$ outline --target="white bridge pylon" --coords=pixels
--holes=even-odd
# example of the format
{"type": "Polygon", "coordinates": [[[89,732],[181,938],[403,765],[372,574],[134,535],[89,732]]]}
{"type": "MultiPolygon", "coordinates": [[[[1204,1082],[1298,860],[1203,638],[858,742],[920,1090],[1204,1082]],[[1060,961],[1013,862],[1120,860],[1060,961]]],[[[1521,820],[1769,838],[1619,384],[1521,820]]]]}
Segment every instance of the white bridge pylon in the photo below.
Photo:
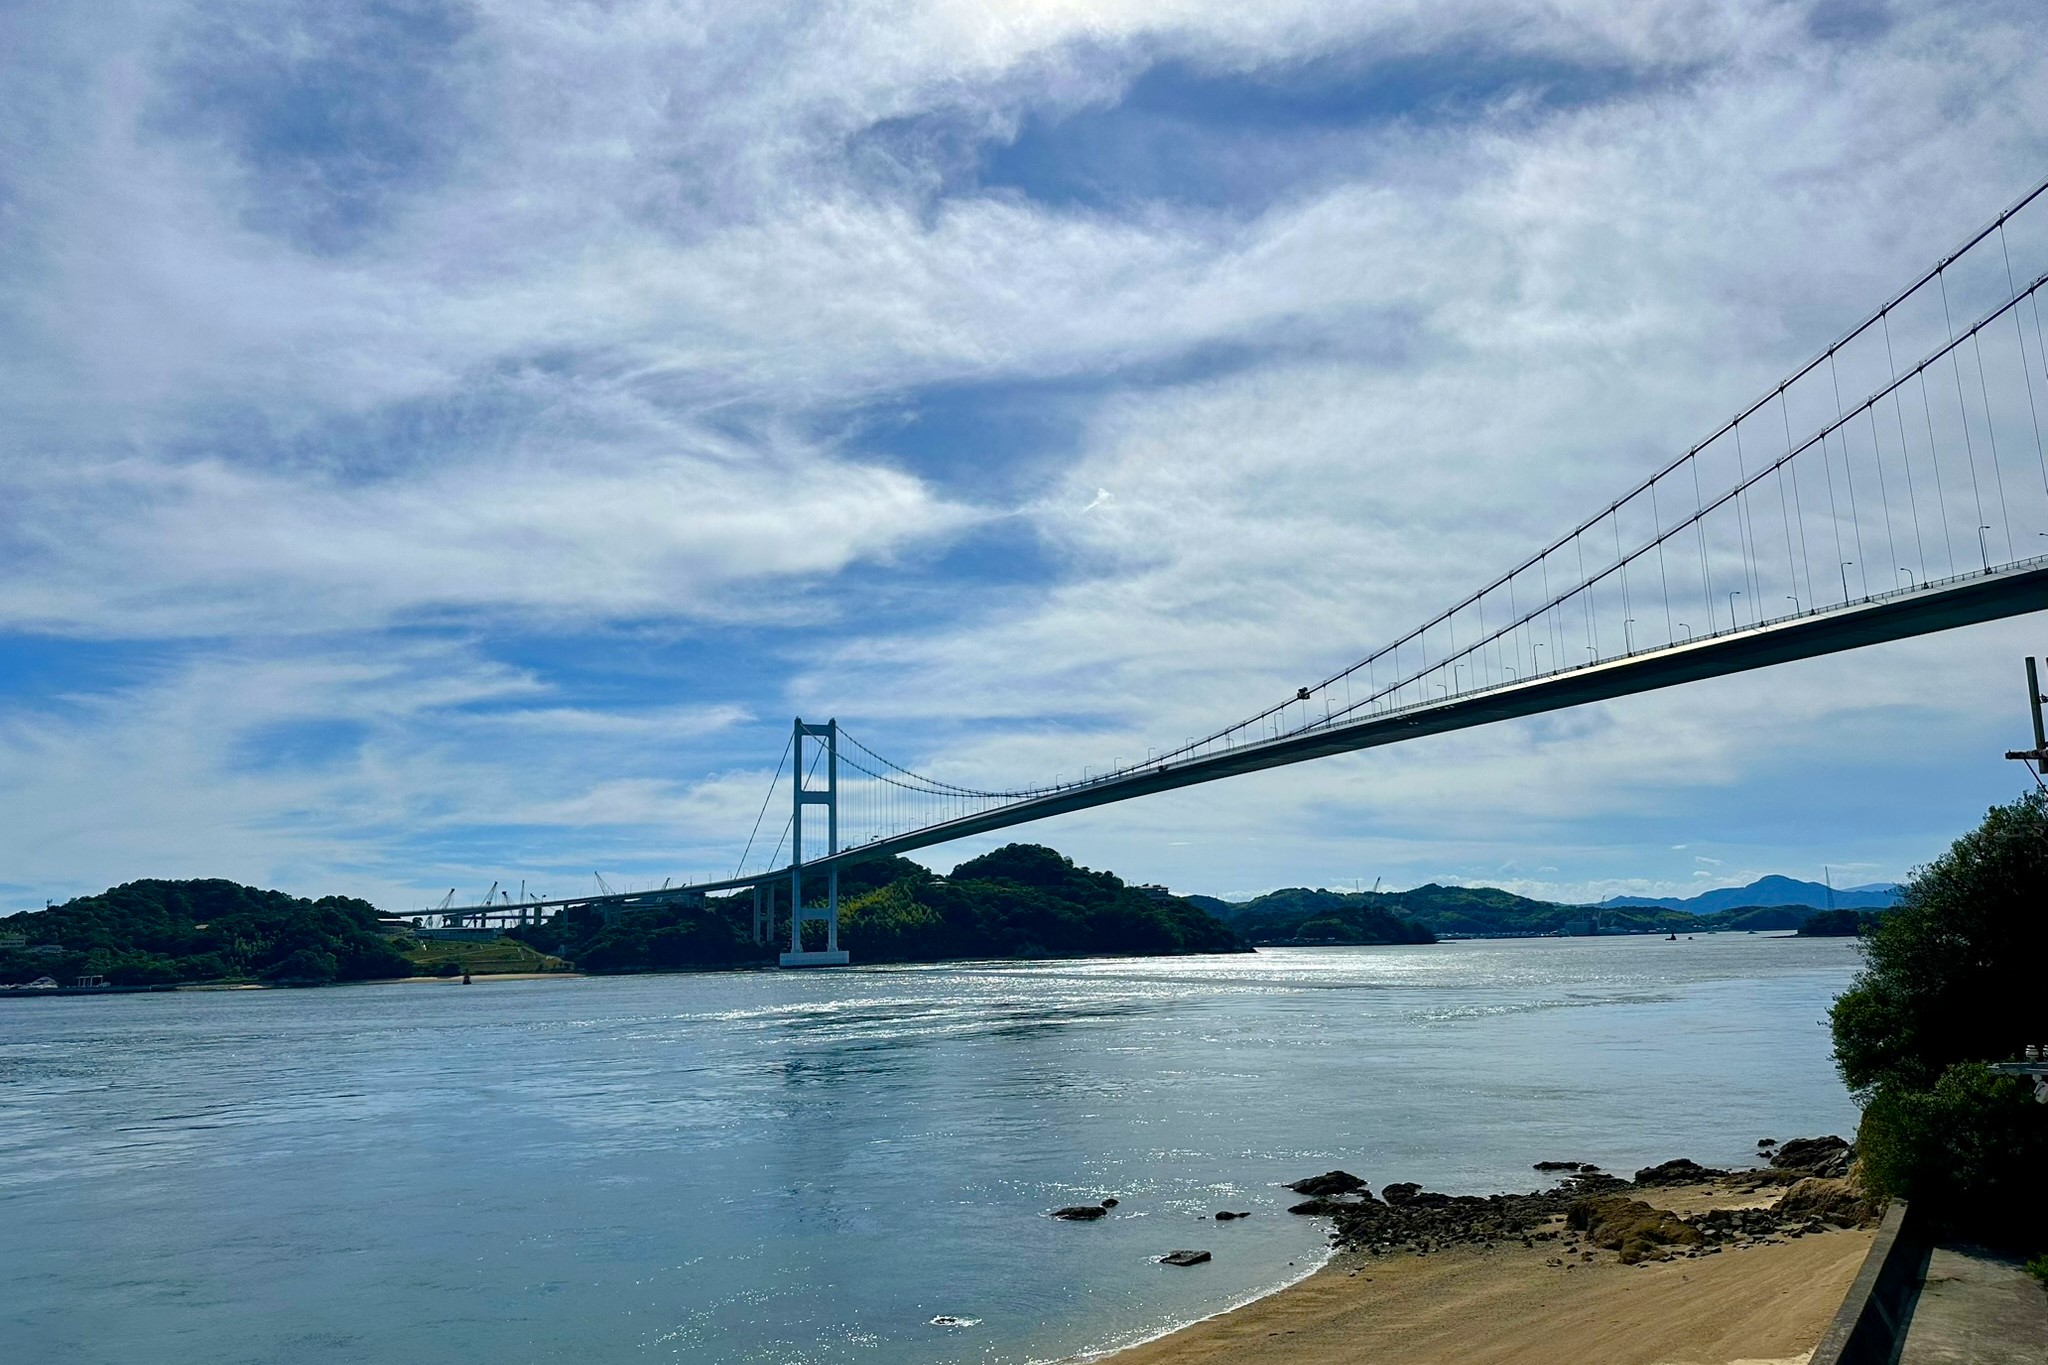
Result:
{"type": "Polygon", "coordinates": [[[779,958],[781,967],[847,966],[850,957],[838,944],[839,917],[838,862],[828,862],[826,906],[822,909],[805,906],[803,882],[803,839],[805,807],[814,805],[826,808],[826,859],[833,859],[839,852],[839,775],[838,730],[836,719],[812,725],[797,717],[792,737],[792,801],[790,889],[791,893],[790,946],[779,958]],[[803,924],[822,920],[827,926],[826,946],[821,950],[804,950],[803,924]],[[812,787],[806,773],[813,772],[821,759],[825,770],[824,786],[812,787]],[[811,740],[816,755],[806,767],[806,740],[811,740]]]}

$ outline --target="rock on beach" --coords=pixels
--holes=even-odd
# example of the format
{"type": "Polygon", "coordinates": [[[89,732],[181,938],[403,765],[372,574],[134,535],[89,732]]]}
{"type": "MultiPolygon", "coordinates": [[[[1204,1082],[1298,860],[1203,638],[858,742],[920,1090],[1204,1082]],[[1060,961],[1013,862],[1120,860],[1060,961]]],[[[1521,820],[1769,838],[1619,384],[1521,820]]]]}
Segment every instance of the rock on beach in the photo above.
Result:
{"type": "Polygon", "coordinates": [[[1792,1139],[1778,1146],[1769,1159],[1774,1168],[1801,1171],[1820,1178],[1839,1178],[1847,1175],[1855,1156],[1854,1147],[1839,1136],[1792,1139]]]}
{"type": "Polygon", "coordinates": [[[1725,1170],[1703,1167],[1687,1158],[1679,1158],[1639,1170],[1635,1173],[1634,1184],[1647,1186],[1694,1184],[1727,1177],[1730,1173],[1725,1170]]]}
{"type": "MultiPolygon", "coordinates": [[[[1730,1173],[1681,1158],[1642,1168],[1633,1184],[1581,1162],[1551,1189],[1481,1197],[1428,1191],[1409,1181],[1381,1186],[1383,1202],[1365,1191],[1306,1199],[1288,1211],[1332,1218],[1332,1240],[1340,1247],[1383,1254],[1401,1250],[1422,1253],[1462,1245],[1490,1248],[1513,1241],[1526,1247],[1563,1239],[1563,1252],[1585,1260],[1606,1249],[1629,1265],[1676,1256],[1697,1257],[1867,1222],[1876,1213],[1853,1178],[1818,1176],[1780,1166],[1730,1173]],[[1791,1185],[1773,1206],[1716,1208],[1683,1215],[1656,1207],[1636,1193],[1696,1186],[1725,1188],[1739,1203],[1774,1185],[1791,1185]]],[[[1796,1158],[1830,1170],[1853,1159],[1853,1149],[1838,1138],[1802,1140],[1785,1144],[1796,1158]]]]}

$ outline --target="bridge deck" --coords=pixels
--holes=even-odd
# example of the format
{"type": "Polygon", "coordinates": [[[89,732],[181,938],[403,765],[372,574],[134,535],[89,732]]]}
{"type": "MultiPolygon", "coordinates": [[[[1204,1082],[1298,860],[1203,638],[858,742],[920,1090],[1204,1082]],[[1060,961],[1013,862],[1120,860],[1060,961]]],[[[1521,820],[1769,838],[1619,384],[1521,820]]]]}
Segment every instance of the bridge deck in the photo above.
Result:
{"type": "MultiPolygon", "coordinates": [[[[1626,656],[1352,721],[1304,730],[1069,788],[863,844],[804,864],[807,874],[924,848],[1064,814],[1252,772],[1578,706],[1871,645],[2048,609],[2048,555],[1988,571],[1966,574],[1831,608],[1809,611],[1626,656]]],[[[734,890],[789,879],[791,868],[689,886],[692,893],[734,890]]],[[[654,903],[659,892],[634,896],[585,897],[542,905],[654,903]]]]}

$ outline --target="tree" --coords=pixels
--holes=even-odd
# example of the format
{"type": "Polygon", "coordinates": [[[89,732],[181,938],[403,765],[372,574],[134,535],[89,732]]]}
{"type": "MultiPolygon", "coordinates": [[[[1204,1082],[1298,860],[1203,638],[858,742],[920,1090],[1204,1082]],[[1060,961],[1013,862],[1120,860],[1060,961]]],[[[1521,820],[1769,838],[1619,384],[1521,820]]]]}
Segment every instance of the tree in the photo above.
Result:
{"type": "Polygon", "coordinates": [[[307,984],[332,982],[337,977],[338,965],[335,955],[312,948],[300,948],[265,970],[264,975],[281,983],[307,984]]]}
{"type": "Polygon", "coordinates": [[[2030,1084],[1991,1073],[1983,1063],[2012,1057],[2027,1043],[2048,1040],[2048,1017],[2037,982],[2048,944],[2048,797],[2034,793],[1988,812],[1985,821],[1907,883],[1899,906],[1882,917],[1866,940],[1866,967],[1830,1010],[1837,1064],[1846,1082],[1866,1102],[1858,1142],[1863,1179],[1875,1193],[1909,1199],[1940,1228],[1954,1234],[2024,1245],[2048,1237],[2048,1107],[2033,1102],[2030,1084]]]}
{"type": "Polygon", "coordinates": [[[1883,916],[1865,942],[1866,967],[1830,1010],[1837,1064],[1849,1087],[1866,1097],[1887,1082],[1928,1090],[1952,1064],[2007,1059],[2030,1042],[2048,1041],[2048,1012],[2039,978],[2048,951],[2048,801],[2038,791],[1990,811],[1981,827],[1965,835],[1905,886],[1899,906],[1883,916]]]}

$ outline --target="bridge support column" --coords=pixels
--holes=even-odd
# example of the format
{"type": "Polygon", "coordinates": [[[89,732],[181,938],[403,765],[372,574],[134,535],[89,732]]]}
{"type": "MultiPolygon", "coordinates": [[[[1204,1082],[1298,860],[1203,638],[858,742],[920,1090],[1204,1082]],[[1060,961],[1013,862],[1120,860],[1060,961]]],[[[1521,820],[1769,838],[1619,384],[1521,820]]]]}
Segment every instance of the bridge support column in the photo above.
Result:
{"type": "Polygon", "coordinates": [[[827,856],[838,853],[838,779],[836,718],[823,724],[807,724],[798,717],[793,724],[793,804],[791,886],[792,905],[790,949],[779,957],[782,967],[846,966],[850,956],[838,946],[838,875],[836,865],[827,870],[827,907],[822,911],[809,908],[804,904],[802,843],[804,808],[816,804],[827,809],[827,856]],[[825,785],[819,790],[806,786],[806,738],[824,741],[825,785]],[[812,920],[824,920],[827,925],[827,944],[823,951],[805,951],[802,940],[803,924],[812,920]]]}

